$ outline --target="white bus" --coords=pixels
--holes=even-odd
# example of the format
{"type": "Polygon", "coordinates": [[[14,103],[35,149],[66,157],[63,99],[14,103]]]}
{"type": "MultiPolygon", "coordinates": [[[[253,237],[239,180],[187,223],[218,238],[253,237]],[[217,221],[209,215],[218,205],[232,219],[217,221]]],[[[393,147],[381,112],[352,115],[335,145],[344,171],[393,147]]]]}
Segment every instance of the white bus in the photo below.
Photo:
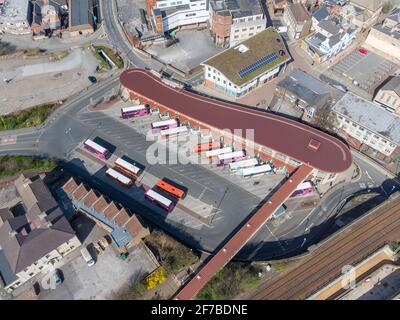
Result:
{"type": "Polygon", "coordinates": [[[118,158],[114,163],[115,167],[125,173],[129,176],[135,178],[139,175],[142,170],[142,169],[131,163],[121,158],[118,158]]]}
{"type": "Polygon", "coordinates": [[[218,165],[221,166],[225,164],[242,160],[245,156],[246,155],[244,151],[242,150],[238,151],[236,151],[228,153],[223,153],[225,154],[218,155],[218,165]]]}
{"type": "Polygon", "coordinates": [[[106,172],[106,174],[121,184],[126,187],[130,187],[133,183],[133,181],[129,178],[115,170],[111,168],[109,168],[106,172]]]}
{"type": "Polygon", "coordinates": [[[168,212],[170,212],[173,210],[175,203],[169,199],[151,189],[149,189],[144,193],[145,198],[152,202],[156,204],[168,212]]]}
{"type": "Polygon", "coordinates": [[[89,139],[88,138],[85,142],[84,140],[84,148],[95,154],[99,157],[103,159],[108,159],[110,155],[110,151],[100,145],[89,139]]]}
{"type": "Polygon", "coordinates": [[[246,159],[241,161],[230,163],[229,164],[229,169],[231,172],[235,172],[240,169],[257,166],[259,162],[258,161],[256,158],[249,158],[251,159],[246,159]]]}
{"type": "Polygon", "coordinates": [[[162,129],[160,133],[161,137],[165,138],[166,137],[173,136],[177,135],[184,134],[188,133],[188,129],[187,126],[179,126],[181,127],[177,127],[163,130],[162,129]]]}
{"type": "Polygon", "coordinates": [[[153,132],[154,133],[167,129],[174,128],[178,126],[178,123],[176,119],[167,119],[169,120],[164,120],[151,123],[151,128],[153,132]]]}
{"type": "Polygon", "coordinates": [[[220,155],[225,153],[229,153],[233,151],[232,147],[225,147],[223,148],[210,150],[210,151],[205,152],[205,157],[209,158],[220,155]]]}
{"type": "Polygon", "coordinates": [[[263,165],[257,166],[250,168],[246,168],[242,169],[242,175],[245,177],[249,177],[258,175],[262,175],[271,172],[272,170],[271,166],[269,164],[265,164],[263,165]]]}

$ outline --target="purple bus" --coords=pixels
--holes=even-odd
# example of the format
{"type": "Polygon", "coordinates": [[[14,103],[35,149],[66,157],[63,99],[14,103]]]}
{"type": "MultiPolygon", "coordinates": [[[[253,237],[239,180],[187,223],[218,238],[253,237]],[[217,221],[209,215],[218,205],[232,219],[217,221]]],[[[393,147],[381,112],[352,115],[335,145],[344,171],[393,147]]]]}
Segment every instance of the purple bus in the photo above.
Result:
{"type": "Polygon", "coordinates": [[[313,187],[312,182],[308,181],[306,181],[302,183],[298,185],[298,186],[295,190],[291,195],[290,197],[302,196],[307,195],[313,192],[313,187]]]}
{"type": "Polygon", "coordinates": [[[145,198],[154,203],[160,207],[168,212],[168,213],[172,211],[175,205],[175,203],[152,189],[148,189],[144,194],[145,198]]]}
{"type": "Polygon", "coordinates": [[[169,120],[165,120],[151,123],[151,128],[153,133],[156,133],[162,130],[164,130],[172,128],[176,128],[178,125],[178,123],[176,119],[167,119],[169,120]]]}
{"type": "Polygon", "coordinates": [[[236,151],[219,155],[218,156],[218,160],[217,164],[218,166],[222,166],[229,163],[239,161],[244,159],[246,154],[245,153],[242,149],[241,151],[236,151]]]}
{"type": "Polygon", "coordinates": [[[124,120],[125,119],[136,117],[144,116],[149,114],[149,109],[150,109],[148,104],[143,104],[141,105],[133,106],[122,108],[121,109],[121,116],[124,120]]]}
{"type": "Polygon", "coordinates": [[[91,152],[91,153],[96,154],[99,158],[107,160],[110,156],[111,155],[109,151],[105,148],[101,146],[93,141],[89,139],[87,139],[84,143],[84,148],[91,152]]]}

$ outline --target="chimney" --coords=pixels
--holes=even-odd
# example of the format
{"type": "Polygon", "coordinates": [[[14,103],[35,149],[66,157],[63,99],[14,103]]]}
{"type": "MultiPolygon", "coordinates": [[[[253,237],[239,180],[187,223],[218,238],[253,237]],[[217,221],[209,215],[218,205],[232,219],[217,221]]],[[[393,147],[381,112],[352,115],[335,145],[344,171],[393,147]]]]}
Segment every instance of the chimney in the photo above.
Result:
{"type": "Polygon", "coordinates": [[[11,230],[9,233],[9,234],[11,237],[15,237],[17,234],[18,233],[14,230],[11,230]]]}

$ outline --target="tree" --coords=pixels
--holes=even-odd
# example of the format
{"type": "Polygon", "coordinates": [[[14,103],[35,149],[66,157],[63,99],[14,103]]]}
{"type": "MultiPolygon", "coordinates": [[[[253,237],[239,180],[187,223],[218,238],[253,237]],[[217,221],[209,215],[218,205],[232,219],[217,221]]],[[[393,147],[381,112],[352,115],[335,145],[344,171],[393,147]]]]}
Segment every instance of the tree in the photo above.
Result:
{"type": "Polygon", "coordinates": [[[389,13],[393,7],[393,3],[392,1],[388,1],[383,5],[382,12],[385,14],[389,13]]]}
{"type": "Polygon", "coordinates": [[[325,107],[320,107],[316,108],[313,117],[312,123],[315,127],[328,131],[332,132],[336,131],[334,130],[336,126],[336,117],[329,106],[323,106],[325,107]]]}
{"type": "Polygon", "coordinates": [[[166,273],[165,269],[161,266],[145,278],[145,282],[147,289],[152,289],[156,287],[158,285],[164,282],[166,278],[166,273]]]}

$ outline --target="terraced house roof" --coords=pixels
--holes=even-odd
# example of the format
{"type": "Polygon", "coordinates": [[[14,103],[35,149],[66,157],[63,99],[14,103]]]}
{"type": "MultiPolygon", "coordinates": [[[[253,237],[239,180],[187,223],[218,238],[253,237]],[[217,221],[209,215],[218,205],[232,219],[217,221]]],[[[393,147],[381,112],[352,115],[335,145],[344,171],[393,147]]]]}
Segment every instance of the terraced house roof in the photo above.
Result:
{"type": "Polygon", "coordinates": [[[248,48],[248,50],[244,52],[239,51],[237,46],[229,49],[203,62],[202,64],[210,66],[220,71],[228,79],[233,83],[240,86],[252,80],[263,73],[280,65],[290,60],[291,58],[278,32],[274,28],[270,27],[247,40],[242,42],[240,45],[248,48]],[[243,77],[240,76],[239,71],[256,62],[264,57],[276,52],[277,58],[269,63],[257,69],[243,77]]]}

